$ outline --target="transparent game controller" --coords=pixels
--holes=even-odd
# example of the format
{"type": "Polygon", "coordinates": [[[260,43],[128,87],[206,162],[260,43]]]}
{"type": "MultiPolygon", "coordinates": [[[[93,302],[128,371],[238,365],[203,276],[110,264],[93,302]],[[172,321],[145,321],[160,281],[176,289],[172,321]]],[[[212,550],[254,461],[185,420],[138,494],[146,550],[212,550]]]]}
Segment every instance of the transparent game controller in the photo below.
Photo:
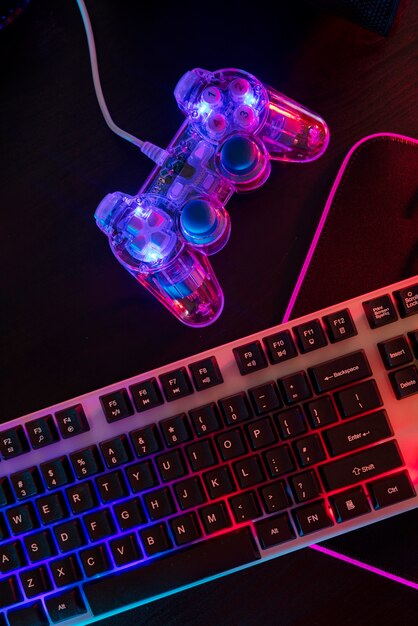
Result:
{"type": "Polygon", "coordinates": [[[230,233],[230,220],[225,206],[234,191],[249,191],[262,185],[270,175],[270,160],[301,162],[313,161],[324,153],[328,142],[328,128],[321,118],[262,83],[244,70],[224,69],[212,73],[201,69],[195,69],[182,76],[175,89],[176,101],[187,118],[167,148],[163,163],[155,167],[137,195],[131,196],[118,192],[108,194],[98,206],[95,215],[98,226],[108,236],[112,250],[122,265],[183,323],[195,327],[210,325],[220,316],[223,306],[223,294],[207,256],[218,251],[227,243],[230,233]]]}

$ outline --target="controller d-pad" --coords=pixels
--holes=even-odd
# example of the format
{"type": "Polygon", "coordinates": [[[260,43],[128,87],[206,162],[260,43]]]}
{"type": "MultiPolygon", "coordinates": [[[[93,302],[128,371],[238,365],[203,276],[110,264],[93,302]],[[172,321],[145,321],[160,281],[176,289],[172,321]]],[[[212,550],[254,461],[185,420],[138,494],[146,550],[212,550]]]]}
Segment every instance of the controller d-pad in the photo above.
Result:
{"type": "Polygon", "coordinates": [[[153,263],[160,262],[170,254],[176,244],[177,238],[173,230],[173,226],[171,218],[162,211],[151,208],[141,208],[133,214],[126,225],[126,231],[131,237],[128,247],[130,253],[139,260],[145,263],[153,263]]]}

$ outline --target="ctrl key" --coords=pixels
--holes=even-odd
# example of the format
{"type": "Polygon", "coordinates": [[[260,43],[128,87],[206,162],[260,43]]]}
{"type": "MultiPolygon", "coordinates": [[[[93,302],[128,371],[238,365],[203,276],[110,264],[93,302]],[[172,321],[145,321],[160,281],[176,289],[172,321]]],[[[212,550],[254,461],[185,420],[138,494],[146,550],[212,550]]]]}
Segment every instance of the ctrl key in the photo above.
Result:
{"type": "Polygon", "coordinates": [[[401,472],[372,482],[367,485],[372,497],[374,508],[379,509],[405,500],[416,496],[415,491],[407,473],[405,472],[401,472]]]}
{"type": "Polygon", "coordinates": [[[87,612],[87,610],[78,588],[73,588],[57,595],[51,596],[45,598],[45,604],[49,615],[52,622],[57,623],[74,617],[87,612]]]}

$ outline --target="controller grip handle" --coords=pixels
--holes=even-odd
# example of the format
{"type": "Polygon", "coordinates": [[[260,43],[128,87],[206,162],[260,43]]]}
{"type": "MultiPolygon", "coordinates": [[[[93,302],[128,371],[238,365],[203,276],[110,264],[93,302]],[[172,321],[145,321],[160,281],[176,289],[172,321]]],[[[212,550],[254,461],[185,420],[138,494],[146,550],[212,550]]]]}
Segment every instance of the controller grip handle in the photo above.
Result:
{"type": "Polygon", "coordinates": [[[177,256],[163,269],[146,274],[130,269],[130,273],[158,299],[162,304],[184,324],[194,327],[203,327],[213,323],[221,314],[224,304],[224,296],[212,267],[207,257],[196,250],[185,245],[177,256]]]}
{"type": "Polygon", "coordinates": [[[299,162],[315,160],[323,154],[327,147],[329,140],[329,130],[324,120],[304,107],[268,86],[269,104],[269,113],[260,135],[265,144],[271,159],[277,160],[299,162]]]}

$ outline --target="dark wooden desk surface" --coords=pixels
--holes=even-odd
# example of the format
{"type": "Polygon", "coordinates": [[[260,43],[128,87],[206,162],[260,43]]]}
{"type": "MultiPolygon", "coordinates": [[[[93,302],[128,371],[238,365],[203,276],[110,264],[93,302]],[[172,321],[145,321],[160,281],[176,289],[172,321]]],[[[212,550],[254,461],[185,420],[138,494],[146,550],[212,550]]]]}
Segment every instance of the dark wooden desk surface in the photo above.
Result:
{"type": "MultiPolygon", "coordinates": [[[[323,115],[331,128],[331,142],[325,157],[314,163],[302,165],[274,163],[271,177],[260,191],[230,200],[233,234],[227,247],[212,260],[225,293],[226,305],[221,319],[211,327],[198,331],[181,326],[121,268],[109,251],[107,241],[94,225],[93,212],[100,199],[110,190],[136,191],[153,166],[136,149],[111,133],[105,125],[94,96],[84,30],[74,1],[35,0],[16,24],[0,34],[1,91],[0,96],[1,203],[0,414],[1,422],[177,359],[214,346],[275,324],[281,319],[331,184],[346,152],[360,137],[383,130],[418,137],[418,3],[409,1],[397,31],[387,40],[296,0],[282,0],[250,7],[239,2],[181,3],[163,7],[155,3],[109,0],[87,2],[95,32],[104,92],[116,123],[140,137],[165,146],[183,121],[172,95],[177,79],[189,68],[241,67],[323,115]]],[[[108,621],[107,624],[240,625],[267,623],[284,626],[405,624],[417,622],[417,594],[412,590],[307,549],[292,555],[160,601],[108,621]]]]}

